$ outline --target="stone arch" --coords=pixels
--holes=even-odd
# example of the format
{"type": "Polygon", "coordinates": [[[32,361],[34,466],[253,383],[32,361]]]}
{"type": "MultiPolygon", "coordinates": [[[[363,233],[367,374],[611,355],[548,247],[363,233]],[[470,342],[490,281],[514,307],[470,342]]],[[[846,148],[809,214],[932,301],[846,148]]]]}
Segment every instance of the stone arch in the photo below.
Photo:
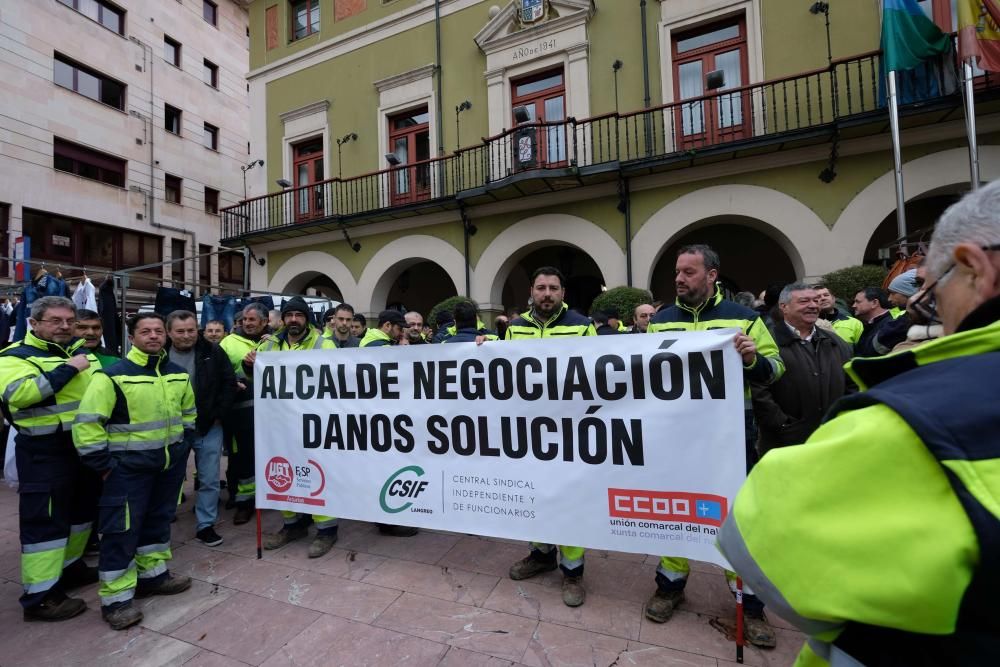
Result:
{"type": "Polygon", "coordinates": [[[395,281],[404,270],[423,261],[433,262],[442,268],[448,275],[453,283],[458,294],[464,293],[465,277],[465,257],[453,246],[440,238],[424,235],[409,235],[394,240],[380,249],[367,263],[358,282],[358,292],[361,298],[356,310],[372,313],[384,308],[389,291],[395,281]]]}
{"type": "Polygon", "coordinates": [[[586,219],[566,214],[541,214],[524,219],[512,225],[500,233],[488,246],[477,263],[472,283],[472,298],[483,308],[502,309],[502,294],[504,285],[512,270],[519,260],[533,250],[550,245],[566,245],[571,246],[589,255],[600,269],[608,287],[626,284],[624,253],[618,243],[603,229],[586,219]]]}
{"type": "Polygon", "coordinates": [[[345,302],[354,304],[358,297],[357,285],[351,272],[342,261],[330,254],[319,251],[304,251],[286,260],[278,269],[268,284],[268,291],[281,293],[300,294],[311,280],[319,275],[325,276],[332,280],[340,290],[345,302]]]}
{"type": "Polygon", "coordinates": [[[648,288],[655,268],[663,253],[679,237],[702,225],[712,225],[719,218],[738,219],[744,224],[770,237],[780,245],[791,261],[798,277],[803,277],[807,270],[814,275],[822,274],[829,261],[826,257],[836,251],[829,247],[830,232],[819,216],[803,203],[782,192],[758,186],[732,184],[703,188],[679,197],[653,214],[640,229],[633,239],[633,280],[636,285],[648,288]]]}
{"type": "MultiPolygon", "coordinates": [[[[855,196],[841,214],[832,229],[833,235],[832,243],[843,250],[846,261],[834,269],[861,263],[870,238],[880,223],[896,210],[894,172],[890,169],[855,196]]],[[[939,189],[969,183],[969,154],[967,148],[955,148],[919,157],[903,164],[903,188],[907,201],[939,189]]],[[[980,176],[982,181],[987,182],[1000,178],[1000,146],[979,146],[980,176]]]]}

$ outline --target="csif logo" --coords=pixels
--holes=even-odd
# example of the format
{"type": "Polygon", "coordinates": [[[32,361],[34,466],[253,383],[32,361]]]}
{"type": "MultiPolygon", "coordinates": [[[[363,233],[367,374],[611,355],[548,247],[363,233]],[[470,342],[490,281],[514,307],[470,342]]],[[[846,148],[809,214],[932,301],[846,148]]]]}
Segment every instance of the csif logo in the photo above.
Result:
{"type": "Polygon", "coordinates": [[[398,500],[415,499],[427,488],[429,482],[418,479],[425,474],[423,469],[415,465],[411,465],[402,468],[393,473],[385,482],[382,487],[379,500],[382,510],[388,513],[398,513],[406,510],[411,507],[413,503],[407,500],[400,505],[396,506],[398,500]]]}

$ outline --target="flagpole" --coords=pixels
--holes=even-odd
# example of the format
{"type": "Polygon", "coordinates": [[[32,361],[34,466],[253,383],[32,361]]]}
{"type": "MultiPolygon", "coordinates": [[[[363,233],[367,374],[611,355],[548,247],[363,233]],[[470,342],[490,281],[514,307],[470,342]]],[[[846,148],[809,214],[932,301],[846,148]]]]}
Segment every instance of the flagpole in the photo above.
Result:
{"type": "Polygon", "coordinates": [[[972,190],[977,190],[980,183],[980,176],[974,98],[974,81],[971,57],[963,61],[963,78],[966,124],[970,165],[970,184],[972,190]]]}
{"type": "Polygon", "coordinates": [[[890,120],[894,165],[895,186],[897,209],[897,228],[898,238],[901,243],[907,235],[901,152],[896,74],[896,70],[888,70],[888,85],[890,120]]]}

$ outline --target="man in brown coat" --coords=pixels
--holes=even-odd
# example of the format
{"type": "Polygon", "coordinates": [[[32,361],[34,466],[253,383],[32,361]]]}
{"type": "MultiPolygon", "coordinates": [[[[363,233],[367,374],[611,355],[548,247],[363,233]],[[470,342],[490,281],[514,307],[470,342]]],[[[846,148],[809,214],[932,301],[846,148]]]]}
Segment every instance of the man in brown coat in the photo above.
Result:
{"type": "Polygon", "coordinates": [[[784,321],[775,321],[769,328],[785,364],[785,373],[778,381],[767,386],[752,385],[753,409],[759,425],[758,453],[762,456],[772,448],[803,443],[820,424],[829,407],[850,390],[851,386],[842,366],[851,358],[850,346],[835,333],[816,327],[820,307],[816,291],[803,283],[792,283],[782,289],[778,304],[784,321]]]}

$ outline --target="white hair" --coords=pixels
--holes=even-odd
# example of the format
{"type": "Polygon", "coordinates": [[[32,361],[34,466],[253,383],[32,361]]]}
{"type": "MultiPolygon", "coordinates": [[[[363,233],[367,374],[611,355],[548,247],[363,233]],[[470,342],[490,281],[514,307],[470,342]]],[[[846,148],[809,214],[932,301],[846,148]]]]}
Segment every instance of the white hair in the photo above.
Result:
{"type": "Polygon", "coordinates": [[[788,304],[791,302],[793,292],[812,290],[813,287],[803,282],[794,282],[784,286],[780,293],[778,301],[779,304],[788,304]]]}
{"type": "Polygon", "coordinates": [[[986,246],[1000,243],[1000,179],[969,193],[943,213],[935,228],[926,260],[927,270],[931,277],[940,279],[953,262],[953,253],[956,246],[961,243],[970,243],[986,246]]]}

